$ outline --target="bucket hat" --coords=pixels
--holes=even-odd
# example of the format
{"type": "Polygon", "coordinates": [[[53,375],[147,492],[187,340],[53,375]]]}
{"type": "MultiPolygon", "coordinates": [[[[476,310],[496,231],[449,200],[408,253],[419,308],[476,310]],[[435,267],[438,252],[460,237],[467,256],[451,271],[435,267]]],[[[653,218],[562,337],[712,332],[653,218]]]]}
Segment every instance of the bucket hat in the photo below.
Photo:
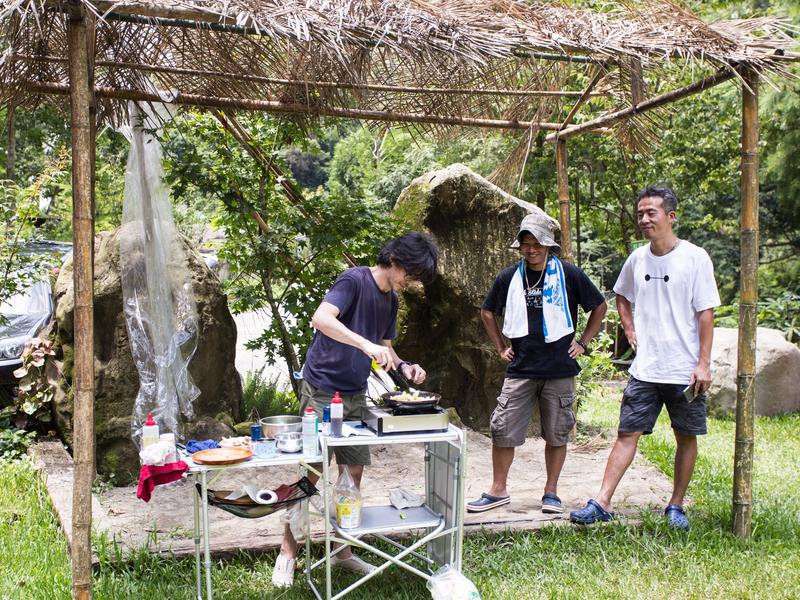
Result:
{"type": "Polygon", "coordinates": [[[520,223],[519,231],[515,239],[511,243],[510,247],[514,249],[519,248],[521,238],[523,234],[528,233],[534,236],[541,245],[551,247],[557,254],[561,250],[560,246],[555,240],[555,233],[559,228],[558,223],[550,217],[544,214],[531,213],[525,216],[520,223]]]}

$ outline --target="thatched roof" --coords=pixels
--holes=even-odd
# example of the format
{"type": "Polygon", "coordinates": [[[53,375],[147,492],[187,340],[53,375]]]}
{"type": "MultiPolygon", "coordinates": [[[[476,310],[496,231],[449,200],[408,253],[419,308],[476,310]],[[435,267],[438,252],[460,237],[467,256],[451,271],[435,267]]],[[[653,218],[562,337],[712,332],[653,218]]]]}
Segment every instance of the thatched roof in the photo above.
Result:
{"type": "MultiPolygon", "coordinates": [[[[559,3],[504,0],[137,0],[120,1],[76,0],[96,17],[95,75],[101,116],[113,116],[135,92],[178,91],[183,102],[209,105],[210,99],[253,100],[252,107],[287,112],[309,112],[402,121],[406,115],[447,115],[458,125],[464,117],[500,123],[524,121],[523,126],[562,120],[565,103],[574,104],[586,82],[597,74],[592,95],[608,95],[604,110],[630,107],[630,74],[677,71],[688,67],[701,74],[749,63],[767,77],[785,74],[788,56],[781,56],[794,45],[788,21],[771,18],[706,23],[672,2],[609,0],[603,13],[583,10],[559,3]]],[[[4,0],[0,5],[0,102],[32,106],[44,100],[43,91],[65,93],[67,82],[66,2],[59,0],[4,0]]]]}

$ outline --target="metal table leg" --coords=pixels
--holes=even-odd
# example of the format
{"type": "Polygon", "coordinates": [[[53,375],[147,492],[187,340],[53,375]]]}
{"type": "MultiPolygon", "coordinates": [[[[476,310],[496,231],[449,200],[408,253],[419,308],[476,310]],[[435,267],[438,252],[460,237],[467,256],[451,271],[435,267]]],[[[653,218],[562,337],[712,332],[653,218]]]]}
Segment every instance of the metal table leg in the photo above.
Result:
{"type": "MultiPolygon", "coordinates": [[[[196,584],[196,599],[202,600],[203,596],[202,591],[201,568],[200,547],[200,500],[199,496],[196,492],[195,486],[193,486],[192,492],[194,499],[194,543],[196,584]]],[[[194,476],[195,482],[197,481],[197,476],[194,476]]]]}
{"type": "Polygon", "coordinates": [[[210,537],[208,517],[207,482],[206,472],[202,471],[200,475],[201,479],[202,499],[201,497],[202,505],[203,537],[204,545],[205,569],[206,587],[206,596],[207,600],[212,600],[211,558],[210,551],[210,537]]]}
{"type": "Polygon", "coordinates": [[[325,537],[325,571],[326,599],[329,600],[332,596],[332,585],[331,564],[330,560],[331,552],[331,535],[330,512],[330,504],[328,496],[329,486],[330,467],[328,457],[327,438],[323,436],[322,441],[323,471],[322,483],[323,493],[325,537]]]}

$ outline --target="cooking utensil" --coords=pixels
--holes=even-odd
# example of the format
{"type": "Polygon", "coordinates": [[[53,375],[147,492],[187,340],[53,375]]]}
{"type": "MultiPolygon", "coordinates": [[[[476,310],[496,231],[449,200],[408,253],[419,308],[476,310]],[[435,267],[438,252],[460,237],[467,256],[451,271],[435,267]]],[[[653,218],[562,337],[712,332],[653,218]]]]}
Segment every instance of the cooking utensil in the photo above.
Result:
{"type": "Polygon", "coordinates": [[[224,448],[216,448],[198,451],[190,456],[195,463],[207,465],[220,465],[233,464],[245,461],[249,459],[253,456],[253,452],[248,449],[240,447],[228,447],[224,448]]]}
{"type": "Polygon", "coordinates": [[[302,417],[293,415],[279,415],[260,419],[263,437],[267,439],[275,439],[277,434],[285,432],[301,432],[302,428],[302,417]]]}
{"type": "Polygon", "coordinates": [[[406,400],[398,398],[398,396],[408,395],[408,392],[396,391],[385,393],[380,396],[383,406],[390,408],[419,409],[429,409],[437,406],[442,397],[438,394],[432,392],[418,391],[416,400],[406,400]]]}
{"type": "Polygon", "coordinates": [[[282,432],[276,435],[276,444],[279,451],[287,453],[294,453],[302,451],[302,434],[297,432],[282,432]]]}
{"type": "Polygon", "coordinates": [[[386,370],[387,373],[400,390],[405,391],[411,391],[411,385],[409,381],[401,371],[398,367],[397,369],[386,370]]]}

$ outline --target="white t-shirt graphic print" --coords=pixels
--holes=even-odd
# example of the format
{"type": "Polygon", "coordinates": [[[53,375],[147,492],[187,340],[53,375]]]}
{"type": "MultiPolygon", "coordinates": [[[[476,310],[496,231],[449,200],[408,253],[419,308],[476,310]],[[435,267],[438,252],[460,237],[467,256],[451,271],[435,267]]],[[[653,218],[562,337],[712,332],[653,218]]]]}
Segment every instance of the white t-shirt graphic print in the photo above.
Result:
{"type": "Polygon", "coordinates": [[[711,260],[705,250],[685,240],[681,240],[675,249],[663,256],[654,256],[648,244],[637,249],[628,257],[614,287],[615,293],[623,296],[633,304],[634,324],[637,340],[636,356],[629,370],[632,376],[642,381],[688,385],[699,358],[699,333],[697,313],[721,305],[711,260]]]}

